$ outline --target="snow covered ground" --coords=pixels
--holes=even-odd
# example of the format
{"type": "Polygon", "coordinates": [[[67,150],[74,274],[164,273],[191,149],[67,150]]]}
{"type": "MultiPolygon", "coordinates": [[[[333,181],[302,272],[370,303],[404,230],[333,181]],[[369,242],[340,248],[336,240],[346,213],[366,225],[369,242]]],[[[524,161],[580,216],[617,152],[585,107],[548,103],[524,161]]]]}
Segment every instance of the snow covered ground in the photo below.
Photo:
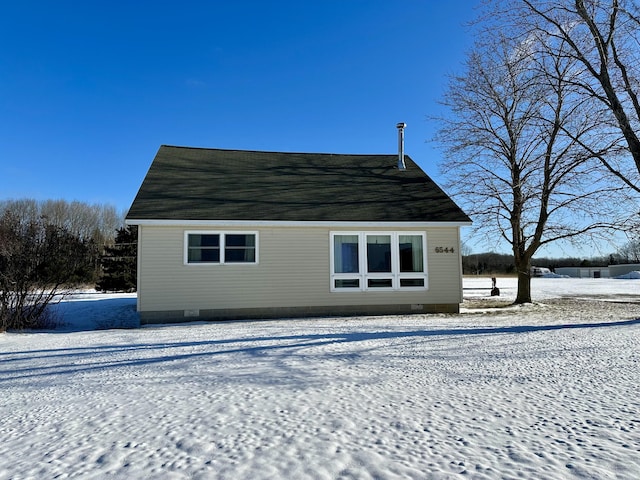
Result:
{"type": "Polygon", "coordinates": [[[57,306],[60,320],[66,325],[52,332],[0,334],[0,479],[98,478],[119,479],[336,479],[639,479],[640,475],[640,280],[533,279],[534,304],[515,308],[504,305],[515,297],[515,280],[498,278],[501,297],[489,297],[489,278],[465,278],[465,307],[460,315],[426,315],[203,323],[123,329],[136,326],[135,295],[82,294],[57,306]]]}

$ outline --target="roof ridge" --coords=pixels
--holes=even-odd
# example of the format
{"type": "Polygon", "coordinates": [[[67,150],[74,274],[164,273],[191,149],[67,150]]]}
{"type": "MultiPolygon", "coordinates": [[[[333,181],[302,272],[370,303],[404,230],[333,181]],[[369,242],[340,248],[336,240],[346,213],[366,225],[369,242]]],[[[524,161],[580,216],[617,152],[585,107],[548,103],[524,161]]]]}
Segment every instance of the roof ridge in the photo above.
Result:
{"type": "MultiPolygon", "coordinates": [[[[265,150],[256,150],[238,149],[222,148],[200,147],[196,147],[162,144],[160,148],[170,148],[190,150],[205,150],[209,151],[232,152],[257,153],[275,154],[308,155],[340,156],[365,157],[397,157],[398,153],[379,153],[375,154],[351,153],[312,152],[281,151],[265,150]]],[[[411,158],[408,154],[404,156],[411,158]]]]}

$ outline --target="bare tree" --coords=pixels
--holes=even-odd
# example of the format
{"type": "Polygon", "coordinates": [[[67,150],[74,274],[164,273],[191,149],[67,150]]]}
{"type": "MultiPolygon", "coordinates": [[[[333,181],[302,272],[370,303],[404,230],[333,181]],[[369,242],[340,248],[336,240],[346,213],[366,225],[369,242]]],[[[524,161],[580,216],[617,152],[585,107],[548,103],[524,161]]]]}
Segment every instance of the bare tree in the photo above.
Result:
{"type": "Polygon", "coordinates": [[[101,268],[100,261],[104,247],[113,244],[117,228],[123,225],[123,216],[116,213],[115,207],[107,205],[91,205],[79,202],[68,202],[63,200],[39,201],[31,199],[0,201],[0,331],[10,328],[30,328],[46,326],[47,308],[50,303],[60,299],[69,288],[92,283],[98,278],[101,268]]]}
{"type": "Polygon", "coordinates": [[[38,201],[34,199],[15,199],[0,201],[0,212],[10,211],[20,219],[26,221],[36,220],[41,217],[51,224],[64,229],[82,240],[95,239],[99,244],[102,239],[107,243],[113,244],[116,230],[124,225],[124,215],[117,212],[114,206],[107,204],[91,204],[79,201],[53,200],[38,201]]]}
{"type": "Polygon", "coordinates": [[[32,199],[20,199],[0,201],[0,214],[4,211],[11,212],[23,221],[32,221],[36,222],[42,219],[47,223],[58,227],[75,236],[82,241],[90,245],[93,252],[94,272],[86,281],[90,284],[96,280],[100,272],[100,258],[103,253],[105,246],[112,246],[115,240],[116,231],[124,225],[124,215],[116,211],[114,206],[106,204],[90,204],[78,201],[54,200],[39,201],[32,199]]]}
{"type": "Polygon", "coordinates": [[[117,214],[115,207],[110,205],[92,204],[76,201],[69,202],[64,200],[47,200],[39,203],[39,215],[45,217],[49,222],[66,230],[84,240],[94,238],[100,242],[104,240],[109,243],[113,242],[115,231],[124,224],[122,216],[117,214]]]}
{"type": "Polygon", "coordinates": [[[593,153],[610,172],[636,191],[640,190],[640,9],[636,0],[522,0],[518,2],[506,2],[499,0],[494,2],[493,20],[503,26],[508,25],[520,35],[530,36],[534,34],[541,40],[540,45],[546,47],[548,54],[554,56],[568,56],[580,66],[579,73],[571,80],[591,101],[607,112],[602,118],[601,132],[608,130],[611,135],[621,135],[625,143],[624,151],[600,151],[596,149],[593,153]]]}
{"type": "Polygon", "coordinates": [[[621,247],[616,253],[615,257],[619,262],[624,263],[640,263],[640,237],[635,239],[631,240],[621,247]]]}
{"type": "Polygon", "coordinates": [[[39,328],[48,326],[47,309],[50,303],[61,299],[66,292],[84,278],[92,266],[90,250],[87,243],[64,229],[46,222],[42,217],[38,219],[21,219],[15,212],[5,211],[0,214],[0,332],[9,329],[39,328]]]}
{"type": "MultiPolygon", "coordinates": [[[[481,232],[496,243],[502,238],[511,246],[518,277],[517,303],[531,303],[531,259],[541,246],[558,241],[571,241],[588,235],[595,236],[627,225],[628,219],[624,205],[623,187],[603,175],[595,153],[604,154],[604,145],[598,133],[601,120],[600,111],[589,107],[573,82],[577,71],[575,59],[565,56],[545,56],[536,37],[512,38],[492,31],[484,35],[468,57],[465,74],[451,78],[448,91],[443,102],[451,113],[441,120],[437,138],[444,146],[447,159],[440,168],[449,178],[448,186],[474,220],[476,232],[481,232]]],[[[616,143],[609,142],[608,148],[615,149],[616,143]]]]}

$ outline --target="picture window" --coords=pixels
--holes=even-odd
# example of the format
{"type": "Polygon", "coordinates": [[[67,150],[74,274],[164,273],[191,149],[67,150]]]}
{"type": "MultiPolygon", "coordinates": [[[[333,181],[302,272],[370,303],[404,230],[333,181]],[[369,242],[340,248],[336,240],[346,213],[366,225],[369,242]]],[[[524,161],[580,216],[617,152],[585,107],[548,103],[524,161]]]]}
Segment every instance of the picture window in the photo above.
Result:
{"type": "Polygon", "coordinates": [[[401,290],[427,290],[426,251],[426,235],[422,232],[331,232],[331,291],[378,291],[401,290]]]}

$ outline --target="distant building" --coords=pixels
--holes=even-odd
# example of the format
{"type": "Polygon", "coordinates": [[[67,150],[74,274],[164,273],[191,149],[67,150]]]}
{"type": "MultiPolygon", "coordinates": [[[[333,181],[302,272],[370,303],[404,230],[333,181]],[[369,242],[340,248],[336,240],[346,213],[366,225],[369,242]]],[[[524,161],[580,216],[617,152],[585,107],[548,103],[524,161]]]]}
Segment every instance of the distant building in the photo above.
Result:
{"type": "Polygon", "coordinates": [[[607,267],[559,267],[555,268],[555,273],[576,278],[614,278],[635,271],[640,271],[640,264],[621,264],[619,265],[610,265],[607,267]]]}
{"type": "Polygon", "coordinates": [[[623,275],[635,271],[640,271],[640,264],[627,264],[613,265],[609,265],[609,271],[612,278],[623,275]]]}
{"type": "Polygon", "coordinates": [[[570,277],[579,278],[610,278],[610,267],[555,267],[555,273],[561,275],[566,275],[570,277]]]}

